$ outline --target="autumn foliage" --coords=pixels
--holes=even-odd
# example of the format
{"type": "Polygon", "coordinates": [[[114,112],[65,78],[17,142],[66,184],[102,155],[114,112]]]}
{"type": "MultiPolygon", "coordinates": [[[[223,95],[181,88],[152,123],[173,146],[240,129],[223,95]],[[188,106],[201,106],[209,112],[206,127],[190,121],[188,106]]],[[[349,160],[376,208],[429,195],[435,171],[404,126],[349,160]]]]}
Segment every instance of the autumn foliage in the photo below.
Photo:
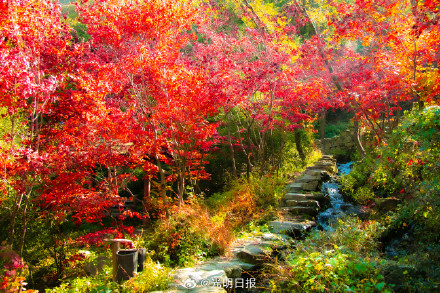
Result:
{"type": "MultiPolygon", "coordinates": [[[[8,243],[22,255],[29,210],[36,211],[39,217],[58,221],[73,220],[76,224],[98,222],[108,216],[110,207],[124,202],[127,198],[119,196],[134,182],[142,181],[144,190],[140,200],[144,207],[138,218],[146,219],[153,200],[163,216],[174,203],[184,204],[188,192],[198,192],[198,182],[210,176],[204,167],[221,145],[229,148],[233,177],[240,177],[240,166],[235,165],[234,157],[239,153],[246,157],[247,177],[254,169],[263,174],[277,171],[270,148],[274,143],[274,132],[287,133],[306,128],[328,109],[343,108],[355,113],[355,122],[375,136],[375,144],[387,143],[384,134],[405,102],[437,103],[440,89],[438,3],[434,1],[410,1],[364,0],[346,2],[318,1],[313,5],[298,1],[282,1],[112,0],[96,1],[82,0],[75,4],[79,22],[87,28],[88,40],[80,40],[56,0],[0,1],[0,111],[4,125],[0,147],[0,201],[9,208],[10,220],[8,243]]],[[[116,227],[122,223],[115,219],[116,227]]]]}

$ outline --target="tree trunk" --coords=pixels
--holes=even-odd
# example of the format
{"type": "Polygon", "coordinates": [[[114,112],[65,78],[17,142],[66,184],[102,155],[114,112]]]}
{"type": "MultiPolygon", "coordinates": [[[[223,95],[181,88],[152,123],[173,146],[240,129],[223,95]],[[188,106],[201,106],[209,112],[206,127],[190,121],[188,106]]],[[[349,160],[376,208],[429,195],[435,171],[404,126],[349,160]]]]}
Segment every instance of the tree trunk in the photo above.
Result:
{"type": "Polygon", "coordinates": [[[180,169],[178,173],[177,180],[178,197],[179,205],[182,205],[184,202],[183,196],[184,194],[185,183],[184,172],[180,169]]]}
{"type": "Polygon", "coordinates": [[[305,162],[306,158],[301,142],[301,136],[300,129],[296,129],[294,132],[294,139],[297,151],[299,155],[299,156],[303,163],[305,162]]]}
{"type": "Polygon", "coordinates": [[[231,124],[229,119],[227,119],[228,123],[227,127],[228,143],[231,155],[232,171],[233,178],[237,178],[237,172],[235,158],[235,154],[234,149],[232,143],[231,132],[230,130],[231,124]]]}
{"type": "MultiPolygon", "coordinates": [[[[152,178],[148,177],[144,179],[143,201],[143,206],[144,214],[147,215],[148,215],[147,203],[149,203],[151,199],[151,179],[152,178]]],[[[146,218],[143,219],[143,223],[145,226],[146,222],[146,218]]]]}
{"type": "Polygon", "coordinates": [[[319,117],[319,121],[320,125],[319,132],[320,139],[324,139],[325,137],[326,118],[326,111],[324,110],[320,113],[319,117]]]}
{"type": "Polygon", "coordinates": [[[161,164],[160,160],[156,157],[156,163],[159,169],[160,181],[160,194],[162,198],[163,202],[163,203],[165,206],[166,213],[167,219],[169,214],[168,209],[168,202],[166,194],[166,186],[165,173],[161,165],[161,164]]]}
{"type": "Polygon", "coordinates": [[[23,251],[26,233],[27,225],[27,214],[28,200],[28,196],[26,196],[25,199],[23,206],[22,217],[23,226],[22,228],[18,250],[18,254],[21,256],[23,255],[23,251]]]}
{"type": "Polygon", "coordinates": [[[354,140],[357,151],[364,157],[366,156],[366,153],[361,141],[359,123],[359,121],[355,119],[354,122],[354,140]]]}

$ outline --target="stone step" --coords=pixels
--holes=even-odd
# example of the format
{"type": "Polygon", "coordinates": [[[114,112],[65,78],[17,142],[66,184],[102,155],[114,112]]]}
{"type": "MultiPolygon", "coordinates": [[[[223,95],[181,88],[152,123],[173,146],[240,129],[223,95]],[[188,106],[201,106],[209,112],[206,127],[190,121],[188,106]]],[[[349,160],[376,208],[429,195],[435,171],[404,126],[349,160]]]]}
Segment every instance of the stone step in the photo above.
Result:
{"type": "Polygon", "coordinates": [[[312,200],[321,201],[325,199],[325,196],[321,193],[312,193],[314,194],[308,193],[286,193],[283,198],[285,201],[290,200],[299,200],[297,201],[312,200]]]}
{"type": "MultiPolygon", "coordinates": [[[[306,169],[303,174],[305,175],[306,174],[312,176],[317,176],[315,177],[321,176],[322,171],[320,170],[308,170],[306,169]]],[[[301,176],[303,175],[298,175],[301,176]]]]}
{"type": "Polygon", "coordinates": [[[319,183],[319,181],[312,181],[310,182],[297,182],[289,184],[286,188],[288,193],[292,193],[304,191],[316,191],[318,187],[319,183]]]}
{"type": "Polygon", "coordinates": [[[285,205],[288,207],[311,207],[319,209],[320,205],[318,201],[314,200],[286,200],[286,201],[285,205]]]}
{"type": "Polygon", "coordinates": [[[281,210],[286,211],[291,214],[294,215],[303,215],[316,216],[318,213],[318,209],[313,207],[282,207],[281,210]]]}
{"type": "Polygon", "coordinates": [[[312,174],[310,174],[304,173],[304,174],[300,176],[295,179],[295,183],[304,183],[316,181],[319,182],[321,181],[321,175],[320,171],[319,174],[315,174],[318,172],[314,172],[313,176],[312,174]]]}
{"type": "Polygon", "coordinates": [[[234,250],[233,251],[235,257],[242,261],[253,265],[258,266],[262,265],[269,260],[273,252],[271,244],[265,243],[260,243],[258,244],[250,244],[243,247],[240,247],[234,250]]]}
{"type": "Polygon", "coordinates": [[[324,155],[317,161],[324,160],[330,160],[334,162],[336,162],[336,159],[331,155],[324,155]]]}
{"type": "Polygon", "coordinates": [[[273,233],[277,233],[298,234],[308,230],[316,225],[317,224],[313,221],[291,221],[275,220],[277,221],[273,221],[269,222],[269,226],[273,233]]]}
{"type": "Polygon", "coordinates": [[[330,174],[336,174],[338,170],[336,166],[333,162],[323,161],[323,162],[316,163],[318,164],[306,168],[306,172],[309,170],[315,170],[326,171],[330,174]]]}
{"type": "Polygon", "coordinates": [[[228,260],[229,259],[214,258],[214,259],[200,266],[199,269],[208,271],[215,270],[224,270],[228,278],[241,278],[243,272],[249,272],[253,271],[257,267],[253,264],[250,264],[236,259],[228,260]]]}

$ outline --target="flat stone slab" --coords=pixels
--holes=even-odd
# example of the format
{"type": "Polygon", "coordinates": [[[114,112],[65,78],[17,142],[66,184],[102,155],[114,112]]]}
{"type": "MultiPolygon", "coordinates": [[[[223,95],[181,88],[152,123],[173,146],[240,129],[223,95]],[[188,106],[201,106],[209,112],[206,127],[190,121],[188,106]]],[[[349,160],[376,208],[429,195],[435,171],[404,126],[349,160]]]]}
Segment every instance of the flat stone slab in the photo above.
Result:
{"type": "Polygon", "coordinates": [[[275,243],[279,242],[287,242],[292,240],[292,238],[286,235],[275,233],[265,233],[260,237],[265,241],[271,241],[275,243]]]}
{"type": "Polygon", "coordinates": [[[303,183],[292,183],[288,185],[287,186],[286,190],[287,188],[288,193],[294,193],[303,191],[303,183]]]}
{"type": "Polygon", "coordinates": [[[309,175],[310,176],[314,176],[318,177],[318,176],[320,177],[321,176],[321,172],[323,171],[319,170],[312,170],[306,169],[303,174],[309,175]]]}
{"type": "Polygon", "coordinates": [[[269,225],[273,233],[290,233],[294,234],[296,233],[305,231],[315,226],[317,224],[313,221],[297,222],[292,221],[288,221],[276,220],[277,221],[273,221],[269,222],[269,225]]]}
{"type": "Polygon", "coordinates": [[[310,191],[316,191],[318,187],[319,183],[319,181],[311,181],[309,182],[297,182],[287,185],[287,189],[289,193],[293,192],[310,191]]]}
{"type": "Polygon", "coordinates": [[[315,172],[313,172],[318,174],[308,174],[306,173],[299,177],[295,179],[295,182],[298,183],[306,182],[317,181],[321,181],[321,173],[315,172]]]}
{"type": "Polygon", "coordinates": [[[319,202],[315,200],[286,200],[286,206],[289,207],[312,207],[318,209],[320,206],[319,202]]]}
{"type": "Polygon", "coordinates": [[[235,257],[244,262],[254,265],[258,266],[264,264],[271,255],[273,251],[270,244],[264,243],[258,244],[251,244],[244,247],[235,249],[234,253],[235,257]]]}
{"type": "Polygon", "coordinates": [[[281,210],[286,211],[293,215],[304,215],[315,216],[318,214],[318,210],[317,208],[309,207],[282,207],[281,210]]]}
{"type": "Polygon", "coordinates": [[[305,193],[286,193],[284,196],[284,200],[318,200],[323,197],[324,197],[321,193],[317,194],[305,193]]]}
{"type": "Polygon", "coordinates": [[[243,272],[248,272],[253,271],[256,267],[255,265],[240,261],[236,259],[229,260],[213,259],[213,260],[198,267],[200,269],[209,271],[214,270],[224,270],[228,278],[240,278],[243,272]]]}

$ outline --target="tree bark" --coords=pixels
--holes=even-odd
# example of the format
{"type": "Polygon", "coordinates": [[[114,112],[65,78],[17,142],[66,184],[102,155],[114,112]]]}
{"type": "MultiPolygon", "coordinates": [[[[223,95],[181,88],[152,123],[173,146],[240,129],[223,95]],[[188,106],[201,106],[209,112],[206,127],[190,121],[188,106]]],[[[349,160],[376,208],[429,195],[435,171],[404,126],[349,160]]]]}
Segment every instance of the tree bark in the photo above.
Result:
{"type": "Polygon", "coordinates": [[[229,117],[228,119],[229,113],[227,115],[226,114],[228,123],[227,127],[228,143],[231,155],[232,172],[233,178],[237,178],[237,172],[235,158],[235,152],[232,144],[231,131],[230,132],[231,124],[229,117]]]}
{"type": "Polygon", "coordinates": [[[301,134],[300,129],[296,129],[294,132],[294,139],[297,151],[299,155],[299,156],[303,163],[305,162],[306,157],[302,146],[301,139],[301,134]]]}
{"type": "Polygon", "coordinates": [[[326,118],[326,111],[324,110],[320,113],[319,120],[320,125],[319,132],[320,139],[324,139],[325,137],[326,118]]]}
{"type": "Polygon", "coordinates": [[[357,151],[364,157],[366,156],[366,153],[361,141],[359,123],[359,121],[355,119],[354,122],[354,140],[357,151]]]}
{"type": "Polygon", "coordinates": [[[162,167],[161,164],[160,160],[159,160],[156,155],[156,163],[159,169],[160,181],[160,194],[162,198],[163,202],[164,206],[165,204],[165,208],[167,219],[169,214],[168,209],[168,202],[166,194],[166,187],[165,172],[162,167]]]}

